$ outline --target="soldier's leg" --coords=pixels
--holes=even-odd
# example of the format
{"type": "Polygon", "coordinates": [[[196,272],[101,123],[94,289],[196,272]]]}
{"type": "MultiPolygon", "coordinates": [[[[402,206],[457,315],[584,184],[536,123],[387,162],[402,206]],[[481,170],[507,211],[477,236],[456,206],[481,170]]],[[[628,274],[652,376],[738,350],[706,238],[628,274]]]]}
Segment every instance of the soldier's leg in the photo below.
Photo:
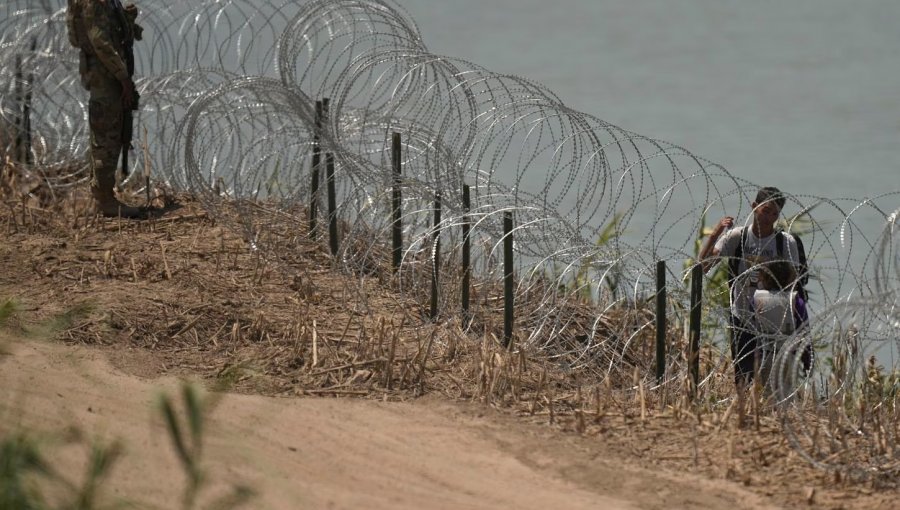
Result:
{"type": "Polygon", "coordinates": [[[99,211],[106,216],[138,217],[143,215],[139,208],[130,207],[118,201],[115,197],[114,190],[116,179],[116,174],[122,146],[123,107],[121,101],[121,85],[114,79],[95,73],[91,80],[89,112],[91,137],[91,167],[92,171],[91,190],[99,211]]]}
{"type": "Polygon", "coordinates": [[[113,197],[113,191],[115,184],[115,177],[121,146],[122,119],[123,115],[120,94],[120,86],[116,81],[108,79],[93,79],[91,85],[89,111],[91,142],[91,166],[92,174],[91,187],[95,197],[113,197]]]}

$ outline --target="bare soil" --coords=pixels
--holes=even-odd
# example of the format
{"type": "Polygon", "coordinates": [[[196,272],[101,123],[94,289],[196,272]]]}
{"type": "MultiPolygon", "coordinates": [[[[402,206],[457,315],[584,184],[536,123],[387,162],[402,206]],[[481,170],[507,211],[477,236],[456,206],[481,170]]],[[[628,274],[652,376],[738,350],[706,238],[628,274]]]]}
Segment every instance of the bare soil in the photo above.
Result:
{"type": "MultiPolygon", "coordinates": [[[[381,402],[361,399],[285,398],[230,394],[221,399],[211,413],[205,460],[207,476],[216,482],[203,494],[208,500],[227,492],[229,482],[248,485],[258,493],[251,508],[448,508],[766,508],[765,500],[735,483],[645,469],[605,456],[592,441],[556,434],[550,428],[530,426],[489,408],[426,397],[410,402],[381,402]]],[[[134,362],[130,354],[107,348],[85,348],[31,340],[17,343],[4,359],[0,384],[11,390],[3,414],[16,411],[16,426],[50,431],[74,426],[102,437],[122,439],[127,448],[108,485],[119,495],[162,508],[177,508],[184,480],[176,456],[153,402],[159,391],[178,392],[175,377],[144,379],[115,368],[108,358],[130,367],[134,362]]],[[[60,469],[79,472],[85,455],[78,447],[61,448],[54,457],[60,469]]]]}
{"type": "MultiPolygon", "coordinates": [[[[251,508],[794,508],[895,508],[898,489],[855,482],[813,468],[790,449],[773,417],[763,417],[755,427],[739,427],[726,417],[639,403],[635,392],[618,391],[614,382],[574,381],[534,352],[509,353],[497,346],[489,326],[474,340],[451,320],[426,325],[424,304],[397,290],[396,283],[377,271],[364,275],[336,271],[325,245],[295,235],[276,263],[250,250],[239,228],[238,210],[224,207],[211,215],[191,197],[178,196],[179,210],[149,221],[107,220],[90,215],[79,188],[53,203],[31,195],[7,194],[0,210],[0,305],[9,299],[16,311],[0,325],[0,384],[4,389],[0,410],[0,434],[19,428],[60,433],[73,427],[93,437],[121,438],[127,449],[110,485],[117,495],[167,509],[176,506],[184,480],[153,399],[161,389],[174,392],[178,378],[198,379],[219,398],[212,414],[204,453],[211,486],[206,497],[223,493],[231,483],[249,484],[258,494],[251,508]]],[[[73,447],[58,447],[59,465],[74,471],[85,456],[73,447]]]]}

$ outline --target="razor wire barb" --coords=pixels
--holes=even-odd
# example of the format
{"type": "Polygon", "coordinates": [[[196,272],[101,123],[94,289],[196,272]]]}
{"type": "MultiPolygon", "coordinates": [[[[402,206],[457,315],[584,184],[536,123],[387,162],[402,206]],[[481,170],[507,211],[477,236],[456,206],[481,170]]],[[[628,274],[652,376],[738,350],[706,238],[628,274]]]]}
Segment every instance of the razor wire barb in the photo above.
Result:
{"type": "MultiPolygon", "coordinates": [[[[391,134],[402,134],[403,251],[398,283],[402,292],[423,296],[435,270],[441,283],[439,317],[455,317],[462,275],[458,268],[464,220],[471,223],[472,269],[483,284],[482,301],[473,302],[471,328],[483,327],[489,308],[483,293],[501,288],[502,216],[511,211],[515,217],[517,331],[521,344],[543,350],[562,367],[591,377],[627,380],[636,366],[650,381],[652,356],[641,357],[639,347],[651,337],[654,318],[646,297],[652,295],[656,260],[668,261],[667,291],[675,338],[687,314],[689,285],[686,277],[699,249],[698,231],[707,219],[728,214],[749,225],[749,205],[758,187],[684,148],[617,127],[594,116],[568,108],[552,91],[526,78],[496,73],[465,60],[430,53],[413,19],[399,4],[388,0],[246,0],[185,2],[146,0],[140,4],[146,40],[135,46],[142,106],[135,119],[150,153],[146,160],[170,186],[197,194],[212,214],[237,208],[236,225],[254,249],[276,264],[301,224],[311,197],[309,164],[314,147],[334,156],[337,216],[343,228],[338,262],[345,271],[362,274],[380,271],[388,259],[392,204],[391,134]],[[317,137],[314,103],[328,97],[331,104],[317,137]],[[432,226],[432,208],[435,196],[442,196],[443,220],[432,226]],[[444,255],[436,269],[430,254],[437,233],[444,255]],[[471,210],[461,204],[464,184],[473,189],[471,210]]],[[[847,470],[863,476],[899,472],[896,442],[900,437],[898,362],[900,255],[897,224],[900,190],[869,198],[789,195],[784,229],[802,233],[811,263],[811,327],[786,339],[769,378],[787,438],[802,455],[821,468],[847,470]],[[821,360],[814,374],[803,374],[798,353],[811,344],[821,360]],[[826,415],[841,423],[842,437],[819,438],[826,415]],[[860,399],[866,399],[880,414],[860,415],[860,399]]],[[[31,165],[22,166],[58,189],[87,180],[87,95],[78,82],[78,55],[65,36],[65,4],[60,0],[5,0],[0,27],[0,133],[17,133],[22,126],[22,94],[32,97],[31,165]],[[42,77],[29,82],[23,72],[42,77]]],[[[711,271],[704,299],[703,357],[707,367],[699,388],[702,397],[714,402],[731,394],[723,339],[728,289],[714,284],[711,271]]],[[[681,384],[689,368],[679,352],[669,351],[667,376],[659,388],[681,384]]],[[[0,140],[8,155],[17,149],[15,136],[0,140]]],[[[136,176],[143,173],[144,158],[137,158],[136,176]]]]}

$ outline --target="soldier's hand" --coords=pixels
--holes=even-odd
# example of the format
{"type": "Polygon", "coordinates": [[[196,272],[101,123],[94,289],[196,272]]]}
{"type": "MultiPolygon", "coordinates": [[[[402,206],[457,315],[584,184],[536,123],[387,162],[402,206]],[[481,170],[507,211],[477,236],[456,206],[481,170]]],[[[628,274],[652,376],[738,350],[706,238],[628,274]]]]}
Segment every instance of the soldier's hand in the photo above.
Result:
{"type": "Polygon", "coordinates": [[[142,40],[143,27],[136,23],[136,19],[139,14],[139,10],[134,3],[129,3],[124,6],[125,15],[129,23],[130,23],[134,39],[138,41],[142,40]]]}
{"type": "Polygon", "coordinates": [[[126,79],[121,82],[122,88],[122,96],[121,98],[123,107],[126,111],[131,110],[134,105],[134,99],[135,95],[134,84],[130,79],[126,79]]]}

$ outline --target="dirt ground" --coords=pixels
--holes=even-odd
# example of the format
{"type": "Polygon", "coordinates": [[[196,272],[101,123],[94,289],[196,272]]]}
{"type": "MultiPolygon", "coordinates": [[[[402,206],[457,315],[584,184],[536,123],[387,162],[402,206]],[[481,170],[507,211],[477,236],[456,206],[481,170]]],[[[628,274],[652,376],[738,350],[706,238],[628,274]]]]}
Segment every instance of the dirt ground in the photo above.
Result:
{"type": "MultiPolygon", "coordinates": [[[[204,464],[213,483],[204,494],[207,499],[226,492],[228,483],[243,483],[259,494],[248,507],[279,509],[310,508],[447,509],[470,508],[661,508],[772,508],[764,499],[731,482],[705,480],[696,476],[647,470],[613,458],[606,458],[596,444],[573,437],[559,437],[549,429],[526,425],[483,406],[452,403],[428,397],[411,402],[381,402],[355,399],[283,398],[230,394],[221,399],[211,413],[204,464]]],[[[178,393],[176,378],[143,379],[115,367],[138,365],[147,354],[61,345],[42,340],[16,341],[2,362],[0,381],[7,397],[3,412],[22,428],[51,431],[73,426],[104,438],[120,438],[127,448],[109,483],[117,495],[163,508],[177,508],[184,477],[154,402],[159,392],[178,393]]],[[[84,456],[80,448],[70,447],[56,455],[59,469],[78,471],[84,456]]]]}
{"type": "MultiPolygon", "coordinates": [[[[108,486],[116,496],[162,508],[176,508],[185,482],[156,402],[161,391],[177,395],[179,378],[196,380],[217,398],[202,452],[209,484],[202,497],[209,501],[227,492],[232,484],[248,485],[257,495],[247,508],[834,508],[896,508],[897,488],[851,481],[814,469],[789,448],[772,417],[754,429],[735,428],[726,417],[684,414],[672,409],[638,409],[636,393],[573,383],[534,353],[509,354],[493,345],[486,329],[483,340],[468,339],[451,321],[423,327],[425,309],[376,271],[363,276],[336,271],[326,247],[289,232],[269,243],[285,242],[276,262],[252,253],[240,232],[242,210],[217,209],[214,217],[191,197],[179,197],[179,210],[144,223],[101,219],[88,214],[78,193],[53,205],[33,198],[7,198],[0,210],[0,304],[10,311],[0,323],[1,434],[24,430],[66,438],[75,429],[83,436],[121,440],[126,449],[108,486]]],[[[47,453],[64,471],[77,472],[85,457],[82,443],[54,442],[47,453]]]]}

